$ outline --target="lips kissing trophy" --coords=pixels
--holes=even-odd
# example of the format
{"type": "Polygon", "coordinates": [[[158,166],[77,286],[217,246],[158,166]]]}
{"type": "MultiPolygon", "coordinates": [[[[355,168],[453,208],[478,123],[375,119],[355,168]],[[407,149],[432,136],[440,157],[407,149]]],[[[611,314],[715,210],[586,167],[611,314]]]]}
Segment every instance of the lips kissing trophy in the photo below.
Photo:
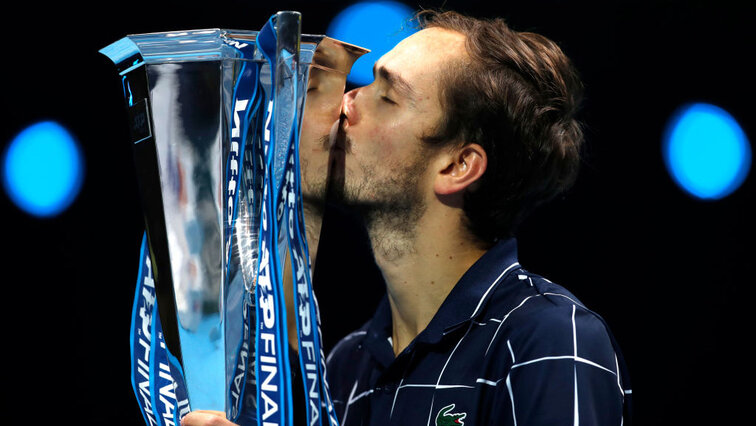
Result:
{"type": "Polygon", "coordinates": [[[121,77],[146,228],[141,250],[131,329],[132,386],[147,425],[175,425],[192,409],[224,411],[228,419],[242,425],[293,425],[294,413],[304,413],[310,425],[337,425],[330,399],[320,336],[319,317],[311,286],[312,270],[304,224],[299,149],[303,123],[328,127],[337,119],[348,72],[355,60],[367,50],[323,36],[301,34],[301,15],[297,12],[278,12],[258,31],[212,29],[130,35],[100,50],[114,62],[121,77]],[[299,351],[289,351],[283,270],[291,268],[299,351]],[[303,396],[293,396],[292,374],[302,381],[303,396]],[[294,399],[304,400],[294,407],[294,399]]]}

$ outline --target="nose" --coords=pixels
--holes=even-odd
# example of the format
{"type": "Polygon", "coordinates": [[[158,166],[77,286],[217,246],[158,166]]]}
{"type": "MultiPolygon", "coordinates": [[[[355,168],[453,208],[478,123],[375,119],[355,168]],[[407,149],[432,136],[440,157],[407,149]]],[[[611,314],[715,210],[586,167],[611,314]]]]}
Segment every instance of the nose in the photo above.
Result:
{"type": "Polygon", "coordinates": [[[360,88],[356,88],[344,94],[342,102],[342,113],[345,117],[345,121],[349,124],[352,125],[356,124],[359,120],[359,114],[355,106],[355,101],[360,88]]]}

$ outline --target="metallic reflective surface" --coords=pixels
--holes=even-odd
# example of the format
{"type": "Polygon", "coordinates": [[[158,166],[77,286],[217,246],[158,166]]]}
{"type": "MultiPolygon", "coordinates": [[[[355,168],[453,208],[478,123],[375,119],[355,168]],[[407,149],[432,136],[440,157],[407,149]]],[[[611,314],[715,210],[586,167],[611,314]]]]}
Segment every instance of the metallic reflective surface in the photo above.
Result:
{"type": "MultiPolygon", "coordinates": [[[[231,135],[235,128],[234,91],[245,64],[260,66],[259,81],[268,92],[273,83],[281,100],[275,116],[277,132],[289,132],[301,126],[300,143],[303,185],[306,201],[310,190],[322,194],[328,171],[327,136],[332,125],[338,118],[347,75],[354,61],[368,51],[322,36],[301,35],[298,28],[282,38],[288,42],[280,44],[279,76],[272,76],[268,65],[258,52],[242,59],[236,46],[254,46],[256,31],[206,30],[133,35],[128,38],[145,62],[117,63],[124,79],[124,95],[129,106],[142,100],[134,98],[126,77],[137,72],[146,74],[149,98],[148,109],[159,177],[158,198],[162,198],[165,241],[155,236],[163,234],[147,227],[152,251],[169,258],[170,273],[157,271],[157,285],[172,285],[173,300],[158,300],[158,304],[172,304],[176,319],[160,317],[163,324],[175,321],[181,348],[171,349],[179,354],[192,408],[226,411],[228,391],[233,381],[242,333],[242,301],[254,290],[260,193],[254,178],[258,167],[253,154],[259,147],[260,135],[249,133],[241,164],[230,165],[231,135]],[[229,221],[233,205],[226,193],[229,174],[240,172],[237,215],[235,221],[229,221]],[[234,234],[234,246],[225,246],[229,234],[234,234]]],[[[155,167],[136,158],[136,168],[155,167]]],[[[143,194],[143,203],[152,203],[151,198],[143,194]]],[[[142,186],[156,186],[156,182],[142,182],[142,186]]],[[[258,119],[264,108],[250,119],[258,119]]]]}
{"type": "Polygon", "coordinates": [[[334,124],[340,117],[342,99],[346,85],[346,79],[354,63],[359,57],[368,52],[366,49],[348,44],[325,36],[318,45],[310,66],[305,111],[302,119],[300,143],[300,159],[303,194],[306,208],[320,208],[325,199],[329,169],[329,135],[334,124]]]}
{"type": "Polygon", "coordinates": [[[221,249],[223,208],[221,195],[223,122],[221,115],[221,63],[216,61],[148,65],[147,72],[150,88],[155,139],[160,168],[161,186],[177,313],[185,374],[192,406],[224,407],[223,392],[198,392],[199,389],[224,389],[225,369],[209,368],[199,369],[193,366],[224,364],[222,313],[222,253],[221,249]]]}

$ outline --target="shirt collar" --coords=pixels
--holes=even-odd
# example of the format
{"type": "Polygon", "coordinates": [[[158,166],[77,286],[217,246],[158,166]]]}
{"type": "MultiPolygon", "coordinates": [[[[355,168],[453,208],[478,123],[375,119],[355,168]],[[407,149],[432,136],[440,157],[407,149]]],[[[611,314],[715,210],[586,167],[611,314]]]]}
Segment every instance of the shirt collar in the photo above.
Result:
{"type": "MultiPolygon", "coordinates": [[[[517,243],[515,237],[498,242],[471,266],[452,289],[427,327],[415,340],[424,343],[435,343],[441,340],[445,333],[475,318],[481,311],[497,283],[503,280],[510,272],[519,268],[517,253],[517,243]]],[[[388,300],[384,296],[368,328],[365,338],[365,342],[377,358],[383,362],[394,358],[389,342],[391,334],[391,314],[388,300]]]]}
{"type": "Polygon", "coordinates": [[[512,271],[519,268],[516,239],[512,238],[500,241],[490,249],[468,269],[451,291],[428,326],[418,337],[419,341],[430,343],[438,342],[445,333],[475,318],[481,311],[497,283],[512,271]]]}

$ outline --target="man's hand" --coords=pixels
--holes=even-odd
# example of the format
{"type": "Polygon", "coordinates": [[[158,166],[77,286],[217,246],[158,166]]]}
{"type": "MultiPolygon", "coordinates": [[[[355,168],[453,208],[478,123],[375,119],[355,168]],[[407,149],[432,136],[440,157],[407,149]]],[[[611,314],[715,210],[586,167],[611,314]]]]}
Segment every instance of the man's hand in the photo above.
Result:
{"type": "Polygon", "coordinates": [[[198,410],[188,413],[181,421],[181,426],[234,426],[236,425],[225,418],[225,413],[218,411],[198,410]]]}

